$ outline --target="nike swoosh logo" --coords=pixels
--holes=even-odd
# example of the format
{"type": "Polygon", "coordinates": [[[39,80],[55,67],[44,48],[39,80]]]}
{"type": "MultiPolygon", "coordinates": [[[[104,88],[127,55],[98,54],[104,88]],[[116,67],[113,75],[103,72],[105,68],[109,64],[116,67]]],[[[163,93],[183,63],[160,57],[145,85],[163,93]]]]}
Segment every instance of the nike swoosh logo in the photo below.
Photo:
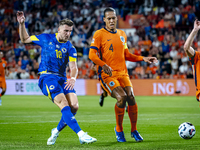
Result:
{"type": "Polygon", "coordinates": [[[110,39],[106,40],[108,41],[112,40],[110,39]]]}

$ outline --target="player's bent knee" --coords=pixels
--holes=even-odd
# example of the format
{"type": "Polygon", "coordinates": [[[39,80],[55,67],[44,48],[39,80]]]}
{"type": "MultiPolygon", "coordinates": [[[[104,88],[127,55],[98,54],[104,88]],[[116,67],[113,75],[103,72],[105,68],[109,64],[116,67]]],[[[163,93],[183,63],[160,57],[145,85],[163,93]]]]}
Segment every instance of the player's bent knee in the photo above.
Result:
{"type": "Polygon", "coordinates": [[[121,108],[125,107],[126,102],[127,98],[127,96],[125,95],[123,96],[118,96],[117,99],[117,106],[121,108]]]}
{"type": "Polygon", "coordinates": [[[79,107],[78,103],[71,105],[71,111],[72,113],[76,113],[78,111],[79,107]]]}
{"type": "Polygon", "coordinates": [[[128,95],[127,97],[127,101],[129,105],[135,105],[136,104],[135,97],[132,95],[128,95]]]}

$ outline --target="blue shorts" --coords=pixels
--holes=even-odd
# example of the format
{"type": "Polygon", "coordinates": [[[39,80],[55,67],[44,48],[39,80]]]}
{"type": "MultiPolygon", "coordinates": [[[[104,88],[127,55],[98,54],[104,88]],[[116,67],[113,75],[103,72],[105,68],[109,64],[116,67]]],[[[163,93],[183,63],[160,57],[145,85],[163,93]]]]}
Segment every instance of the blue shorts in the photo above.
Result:
{"type": "Polygon", "coordinates": [[[38,85],[39,85],[40,89],[41,89],[43,94],[47,96],[53,101],[55,97],[56,96],[61,93],[65,93],[63,94],[65,95],[69,93],[76,93],[74,89],[71,90],[67,89],[69,90],[64,89],[64,88],[66,84],[64,82],[68,81],[67,80],[67,79],[68,78],[57,75],[53,74],[42,74],[40,77],[38,85]]]}

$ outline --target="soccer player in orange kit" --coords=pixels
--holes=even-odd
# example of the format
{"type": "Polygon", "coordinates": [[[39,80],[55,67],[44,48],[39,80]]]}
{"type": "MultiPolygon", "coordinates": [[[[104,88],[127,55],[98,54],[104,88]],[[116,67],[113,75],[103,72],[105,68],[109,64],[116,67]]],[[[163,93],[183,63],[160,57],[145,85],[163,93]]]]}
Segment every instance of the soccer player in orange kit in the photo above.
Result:
{"type": "Polygon", "coordinates": [[[195,19],[194,26],[194,27],[192,31],[188,37],[184,45],[184,50],[189,57],[190,61],[192,65],[195,82],[196,88],[196,98],[198,102],[200,99],[200,74],[199,70],[200,66],[200,53],[199,51],[195,51],[191,46],[193,42],[194,38],[197,34],[200,28],[200,21],[196,20],[195,19]]]}
{"type": "Polygon", "coordinates": [[[0,107],[2,104],[1,96],[3,96],[4,95],[6,91],[6,87],[5,74],[5,68],[7,64],[7,62],[2,59],[3,57],[3,52],[0,52],[0,86],[1,90],[0,97],[0,107]]]}
{"type": "Polygon", "coordinates": [[[155,57],[147,57],[137,56],[133,54],[129,53],[127,45],[127,38],[125,32],[116,28],[117,20],[116,13],[114,9],[109,7],[104,10],[104,17],[105,27],[95,32],[90,48],[89,57],[98,67],[97,71],[101,85],[111,96],[117,99],[116,106],[115,104],[116,126],[114,129],[116,136],[118,142],[126,142],[124,135],[122,123],[123,123],[124,112],[125,108],[126,100],[128,103],[128,114],[130,119],[131,125],[131,137],[134,138],[138,142],[143,141],[142,136],[138,132],[136,127],[138,108],[134,96],[132,85],[128,75],[125,60],[132,61],[144,61],[150,63],[158,61],[155,57]]]}

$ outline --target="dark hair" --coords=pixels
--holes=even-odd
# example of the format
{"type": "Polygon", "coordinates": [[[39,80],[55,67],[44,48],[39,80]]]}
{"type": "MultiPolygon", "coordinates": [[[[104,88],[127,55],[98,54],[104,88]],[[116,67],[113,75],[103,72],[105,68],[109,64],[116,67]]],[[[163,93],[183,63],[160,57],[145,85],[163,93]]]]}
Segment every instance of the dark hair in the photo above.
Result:
{"type": "Polygon", "coordinates": [[[115,12],[115,9],[114,9],[110,7],[109,7],[105,9],[104,12],[104,18],[106,13],[107,12],[115,12]]]}
{"type": "Polygon", "coordinates": [[[59,26],[66,25],[71,26],[69,27],[73,26],[74,22],[73,24],[73,21],[67,18],[65,19],[64,19],[59,22],[59,26]]]}

